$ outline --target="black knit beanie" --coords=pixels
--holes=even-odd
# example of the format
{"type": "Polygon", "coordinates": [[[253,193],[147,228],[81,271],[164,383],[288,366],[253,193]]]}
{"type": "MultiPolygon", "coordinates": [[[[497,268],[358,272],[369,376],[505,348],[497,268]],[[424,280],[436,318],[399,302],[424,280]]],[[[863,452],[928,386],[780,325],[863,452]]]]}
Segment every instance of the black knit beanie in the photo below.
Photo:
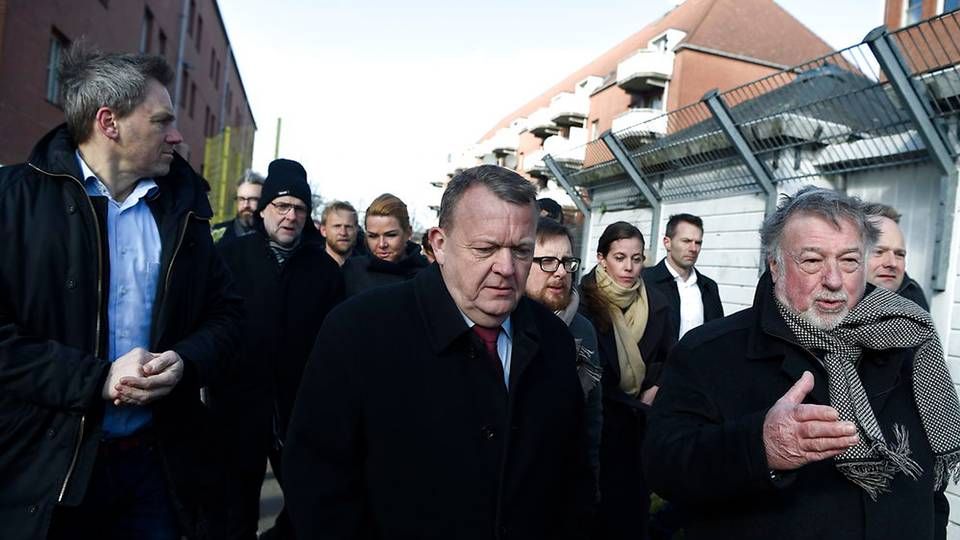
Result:
{"type": "Polygon", "coordinates": [[[276,159],[269,164],[267,177],[263,184],[260,200],[260,207],[263,208],[277,197],[286,196],[292,196],[301,200],[307,206],[308,211],[312,210],[312,202],[311,189],[306,176],[306,172],[302,165],[296,161],[285,159],[276,159]]]}

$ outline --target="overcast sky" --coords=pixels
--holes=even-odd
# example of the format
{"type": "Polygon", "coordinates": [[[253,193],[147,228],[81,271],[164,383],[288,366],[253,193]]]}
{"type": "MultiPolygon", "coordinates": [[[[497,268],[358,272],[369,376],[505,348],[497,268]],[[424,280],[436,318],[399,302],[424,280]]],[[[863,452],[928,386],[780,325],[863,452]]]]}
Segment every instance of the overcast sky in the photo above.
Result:
{"type": "MultiPolygon", "coordinates": [[[[439,191],[428,183],[444,177],[447,154],[478,139],[501,118],[669,10],[678,2],[661,0],[564,0],[457,2],[453,0],[396,2],[392,1],[273,0],[268,6],[261,0],[221,0],[220,7],[258,128],[252,167],[264,173],[273,157],[277,117],[283,117],[279,155],[303,162],[315,191],[327,198],[349,199],[361,212],[377,195],[389,190],[405,200],[422,226],[431,226],[435,215],[426,207],[439,201],[439,191]]],[[[883,23],[883,0],[782,0],[777,2],[836,49],[857,43],[873,28],[883,23]]]]}

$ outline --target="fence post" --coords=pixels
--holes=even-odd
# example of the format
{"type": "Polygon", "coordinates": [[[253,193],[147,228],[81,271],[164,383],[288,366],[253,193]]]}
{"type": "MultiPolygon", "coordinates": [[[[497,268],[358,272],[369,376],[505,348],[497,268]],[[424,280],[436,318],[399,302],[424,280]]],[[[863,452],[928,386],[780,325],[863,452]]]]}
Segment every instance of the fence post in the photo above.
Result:
{"type": "Polygon", "coordinates": [[[601,134],[601,139],[611,152],[615,159],[620,164],[631,180],[641,192],[652,208],[652,221],[648,245],[652,262],[658,260],[657,251],[660,241],[659,229],[661,217],[662,198],[654,187],[648,183],[635,163],[630,157],[627,150],[620,140],[609,130],[601,134]]]}
{"type": "Polygon", "coordinates": [[[584,224],[581,236],[581,251],[580,256],[583,262],[589,261],[589,245],[592,211],[589,205],[572,186],[564,174],[562,169],[556,162],[551,155],[547,154],[543,159],[546,166],[555,179],[567,193],[584,217],[584,224]]]}
{"type": "Polygon", "coordinates": [[[939,205],[936,211],[936,223],[930,282],[933,290],[939,292],[945,291],[947,286],[949,258],[957,198],[957,169],[943,135],[931,118],[932,114],[927,99],[926,90],[912,82],[907,64],[893,39],[884,27],[880,26],[869,32],[863,40],[872,51],[883,73],[899,98],[931,157],[942,173],[939,182],[939,205]]]}
{"type": "Polygon", "coordinates": [[[756,158],[738,127],[734,123],[727,106],[715,88],[704,95],[703,100],[717,122],[721,130],[732,145],[765,195],[765,215],[769,216],[776,210],[777,198],[777,189],[768,170],[764,164],[756,158]]]}

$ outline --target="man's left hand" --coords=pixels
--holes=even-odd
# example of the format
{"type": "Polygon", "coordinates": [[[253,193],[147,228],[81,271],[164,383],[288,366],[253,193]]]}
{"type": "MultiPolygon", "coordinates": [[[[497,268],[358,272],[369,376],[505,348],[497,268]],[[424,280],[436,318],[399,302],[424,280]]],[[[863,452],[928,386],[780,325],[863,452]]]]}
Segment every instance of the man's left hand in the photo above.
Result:
{"type": "Polygon", "coordinates": [[[182,377],[184,368],[182,359],[175,351],[166,351],[162,353],[154,354],[153,358],[142,366],[143,377],[122,377],[116,387],[119,395],[115,401],[116,405],[124,404],[129,405],[146,405],[170,393],[182,377]]]}

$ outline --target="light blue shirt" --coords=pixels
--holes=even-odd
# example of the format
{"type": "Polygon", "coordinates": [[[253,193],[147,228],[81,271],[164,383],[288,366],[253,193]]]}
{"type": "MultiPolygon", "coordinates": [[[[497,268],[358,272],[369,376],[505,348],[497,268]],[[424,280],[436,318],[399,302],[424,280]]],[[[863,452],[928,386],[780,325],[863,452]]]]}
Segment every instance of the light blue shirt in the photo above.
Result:
{"type": "MultiPolygon", "coordinates": [[[[509,380],[511,364],[512,348],[512,324],[509,316],[501,325],[501,330],[498,335],[497,342],[497,351],[503,368],[504,380],[505,385],[509,388],[509,380]]],[[[476,325],[467,315],[460,311],[469,329],[476,325]]]]}
{"type": "MultiPolygon", "coordinates": [[[[106,221],[109,256],[109,292],[107,308],[108,326],[108,360],[112,362],[137,346],[150,350],[152,312],[160,273],[161,242],[157,223],[147,204],[147,198],[154,195],[158,187],[153,179],[141,179],[123,202],[114,200],[106,186],[87,165],[77,151],[77,158],[84,177],[84,186],[88,196],[107,198],[107,212],[106,221]]],[[[106,406],[103,427],[104,438],[112,438],[133,434],[152,421],[151,408],[138,406],[116,406],[110,401],[106,406]]]]}

